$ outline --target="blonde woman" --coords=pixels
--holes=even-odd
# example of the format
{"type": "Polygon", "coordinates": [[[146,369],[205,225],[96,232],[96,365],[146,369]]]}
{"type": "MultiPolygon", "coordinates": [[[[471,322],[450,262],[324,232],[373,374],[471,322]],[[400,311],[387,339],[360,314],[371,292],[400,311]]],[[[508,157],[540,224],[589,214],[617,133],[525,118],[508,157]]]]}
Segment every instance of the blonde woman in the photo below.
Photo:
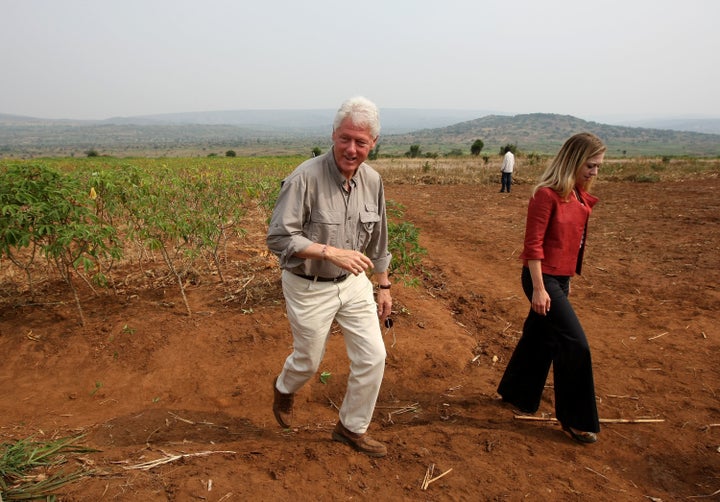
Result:
{"type": "Polygon", "coordinates": [[[556,417],[570,438],[582,443],[595,443],[599,429],[590,349],[583,329],[568,299],[571,277],[581,272],[589,216],[598,199],[588,192],[604,159],[606,147],[600,139],[589,133],[579,133],[568,139],[542,176],[529,201],[523,252],[520,257],[523,261],[521,280],[524,292],[531,303],[521,336],[497,390],[503,400],[528,413],[537,411],[551,364],[553,368],[556,417]]]}

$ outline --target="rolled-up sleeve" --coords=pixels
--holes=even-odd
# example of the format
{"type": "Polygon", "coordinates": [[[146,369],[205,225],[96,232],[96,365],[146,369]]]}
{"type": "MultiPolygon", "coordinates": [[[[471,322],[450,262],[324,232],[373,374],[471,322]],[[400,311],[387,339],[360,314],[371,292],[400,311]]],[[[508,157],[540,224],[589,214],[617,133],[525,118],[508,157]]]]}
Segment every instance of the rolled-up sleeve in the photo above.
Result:
{"type": "Polygon", "coordinates": [[[281,268],[293,268],[303,264],[304,260],[293,255],[303,250],[313,243],[303,235],[303,223],[305,219],[305,208],[303,196],[305,189],[296,185],[305,183],[302,177],[295,177],[285,181],[281,189],[270,222],[266,242],[270,251],[278,257],[281,268]]]}
{"type": "Polygon", "coordinates": [[[388,270],[391,262],[392,256],[388,249],[389,241],[386,206],[384,192],[384,188],[381,181],[378,192],[377,207],[377,216],[373,215],[375,220],[373,227],[373,232],[368,243],[365,253],[373,263],[374,272],[378,273],[382,273],[388,270]]]}

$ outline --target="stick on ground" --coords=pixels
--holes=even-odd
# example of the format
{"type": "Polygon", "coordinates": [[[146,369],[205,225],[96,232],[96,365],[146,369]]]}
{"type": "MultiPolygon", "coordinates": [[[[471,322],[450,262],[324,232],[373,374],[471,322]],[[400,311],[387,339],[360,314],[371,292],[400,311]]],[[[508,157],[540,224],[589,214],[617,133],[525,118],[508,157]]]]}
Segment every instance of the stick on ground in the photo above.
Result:
{"type": "Polygon", "coordinates": [[[158,459],[126,467],[122,467],[127,470],[149,470],[155,467],[175,461],[182,458],[205,456],[213,454],[234,454],[237,452],[231,451],[203,451],[205,452],[200,452],[188,454],[178,454],[176,455],[168,454],[163,458],[158,459]]]}
{"type": "Polygon", "coordinates": [[[428,486],[432,483],[438,480],[446,475],[454,469],[451,468],[448,470],[435,477],[432,477],[434,472],[435,465],[431,464],[426,471],[426,473],[421,486],[421,490],[427,490],[428,486]]]}
{"type": "MultiPolygon", "coordinates": [[[[666,421],[663,419],[604,419],[600,418],[598,422],[603,423],[660,423],[666,421]]],[[[559,421],[555,418],[549,417],[550,418],[543,417],[539,417],[523,415],[514,415],[514,418],[518,420],[535,421],[552,422],[554,423],[559,421]]]]}

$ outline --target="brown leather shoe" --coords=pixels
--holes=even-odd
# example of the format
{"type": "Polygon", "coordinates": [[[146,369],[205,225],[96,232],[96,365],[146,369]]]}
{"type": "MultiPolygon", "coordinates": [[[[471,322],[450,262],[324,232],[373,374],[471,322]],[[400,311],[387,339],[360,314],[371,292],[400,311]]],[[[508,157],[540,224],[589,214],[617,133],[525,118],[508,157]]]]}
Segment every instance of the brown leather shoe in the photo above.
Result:
{"type": "Polygon", "coordinates": [[[294,400],[294,394],[285,394],[280,392],[276,387],[277,377],[276,377],[273,383],[274,396],[273,407],[273,412],[276,419],[280,426],[284,428],[290,428],[291,426],[294,400]]]}
{"type": "Polygon", "coordinates": [[[372,457],[384,457],[387,453],[387,449],[385,445],[371,438],[366,434],[360,434],[354,433],[345,428],[339,421],[332,433],[332,439],[347,444],[357,451],[372,457]]]}

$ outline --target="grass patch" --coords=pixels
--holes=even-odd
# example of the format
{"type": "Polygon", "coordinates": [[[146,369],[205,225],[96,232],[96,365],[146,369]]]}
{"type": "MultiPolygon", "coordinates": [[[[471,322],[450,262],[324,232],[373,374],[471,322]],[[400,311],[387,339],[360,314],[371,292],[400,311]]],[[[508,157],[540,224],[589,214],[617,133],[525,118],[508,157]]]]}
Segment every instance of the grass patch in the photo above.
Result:
{"type": "MultiPolygon", "coordinates": [[[[441,185],[454,185],[458,184],[487,185],[500,184],[500,167],[503,159],[498,155],[491,155],[485,163],[482,158],[469,157],[459,158],[443,158],[430,161],[426,159],[379,159],[370,163],[380,172],[386,184],[441,185]]],[[[635,158],[615,157],[607,155],[598,175],[598,182],[645,182],[682,181],[710,177],[720,176],[720,158],[667,157],[639,157],[635,158]]],[[[513,176],[513,183],[534,186],[551,160],[551,156],[542,156],[518,153],[517,158],[516,170],[513,176]]]]}
{"type": "Polygon", "coordinates": [[[40,442],[30,438],[19,440],[13,443],[4,443],[0,445],[0,501],[21,500],[37,500],[42,499],[55,501],[58,493],[64,486],[92,473],[92,471],[84,468],[70,470],[65,467],[70,458],[82,454],[99,451],[76,445],[84,436],[62,438],[47,442],[40,442]]]}
{"type": "Polygon", "coordinates": [[[650,173],[648,174],[632,174],[626,177],[625,180],[634,182],[643,183],[652,183],[659,182],[661,178],[658,174],[650,173]]]}

